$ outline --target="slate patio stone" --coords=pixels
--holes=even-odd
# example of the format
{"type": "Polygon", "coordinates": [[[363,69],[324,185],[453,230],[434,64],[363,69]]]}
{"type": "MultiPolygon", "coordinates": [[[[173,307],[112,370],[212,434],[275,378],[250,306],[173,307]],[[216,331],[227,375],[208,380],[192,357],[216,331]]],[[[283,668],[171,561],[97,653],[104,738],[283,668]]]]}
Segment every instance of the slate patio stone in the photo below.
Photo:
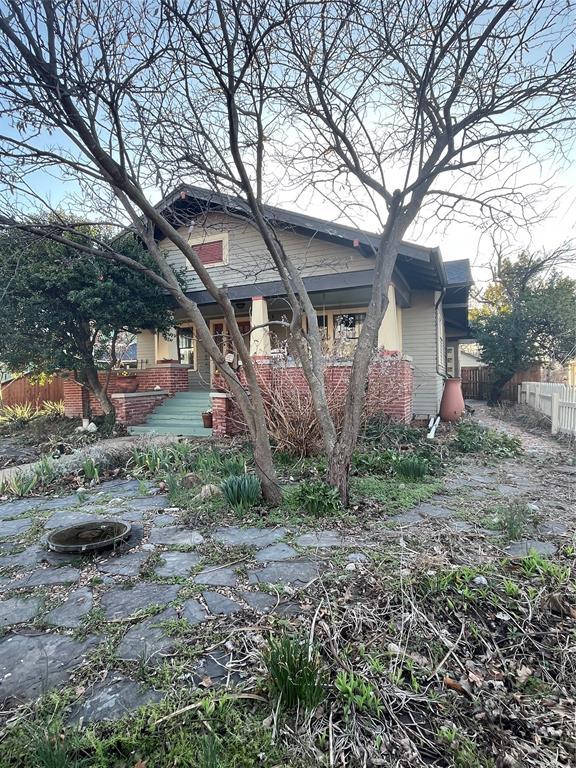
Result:
{"type": "Polygon", "coordinates": [[[544,535],[561,535],[567,532],[567,527],[563,522],[550,520],[542,523],[537,526],[537,532],[544,535]]]}
{"type": "Polygon", "coordinates": [[[65,566],[60,568],[39,568],[31,572],[21,579],[14,579],[10,584],[11,589],[29,588],[39,586],[49,586],[64,585],[76,582],[80,577],[80,570],[73,567],[65,566]]]}
{"type": "Polygon", "coordinates": [[[243,606],[238,602],[216,592],[208,591],[204,591],[202,595],[207,605],[210,612],[215,615],[221,614],[229,615],[243,610],[243,606]]]}
{"type": "Polygon", "coordinates": [[[210,654],[201,658],[195,672],[194,677],[196,683],[201,685],[207,677],[211,680],[213,684],[221,684],[229,679],[231,683],[236,683],[240,682],[241,678],[240,674],[236,671],[229,670],[228,665],[230,661],[230,656],[228,652],[220,650],[216,650],[210,654]]]}
{"type": "Polygon", "coordinates": [[[472,524],[466,521],[459,519],[453,518],[448,521],[448,525],[452,531],[465,533],[466,532],[472,532],[476,530],[476,527],[472,524]]]}
{"type": "Polygon", "coordinates": [[[314,579],[319,575],[319,563],[308,560],[298,560],[300,561],[273,562],[258,570],[252,571],[249,575],[248,580],[250,584],[269,583],[305,584],[314,579]]]}
{"type": "Polygon", "coordinates": [[[253,527],[240,528],[242,527],[229,526],[231,527],[219,528],[213,534],[213,539],[227,546],[250,546],[259,548],[271,545],[284,537],[288,531],[284,528],[277,528],[269,529],[253,527]]]}
{"type": "Polygon", "coordinates": [[[259,562],[274,561],[281,561],[291,559],[297,556],[298,553],[290,546],[284,543],[278,543],[265,548],[256,553],[255,560],[259,562]]]}
{"type": "Polygon", "coordinates": [[[73,526],[96,521],[102,521],[102,516],[94,513],[89,514],[79,510],[66,510],[56,512],[44,522],[44,527],[47,531],[59,528],[73,526]]]}
{"type": "Polygon", "coordinates": [[[556,543],[542,541],[531,539],[527,539],[515,542],[514,542],[507,546],[506,550],[509,555],[513,557],[522,557],[528,555],[532,549],[541,555],[550,555],[556,553],[556,543]]]}
{"type": "Polygon", "coordinates": [[[176,519],[173,515],[167,514],[158,514],[152,519],[153,525],[160,527],[171,526],[176,523],[176,519]]]}
{"type": "Polygon", "coordinates": [[[150,557],[150,553],[137,551],[139,552],[129,552],[125,554],[121,554],[109,559],[105,562],[100,562],[97,564],[100,571],[111,575],[130,576],[137,576],[144,562],[150,557]]]}
{"type": "Polygon", "coordinates": [[[204,607],[198,600],[190,599],[182,603],[184,604],[175,610],[175,614],[176,618],[185,619],[191,624],[197,624],[207,620],[208,616],[204,607]]]}
{"type": "Polygon", "coordinates": [[[414,512],[423,517],[436,518],[452,517],[454,515],[454,511],[431,503],[421,503],[412,510],[414,512]]]}
{"type": "Polygon", "coordinates": [[[238,577],[232,568],[219,568],[216,566],[208,566],[196,575],[193,580],[196,584],[216,586],[222,586],[235,587],[238,582],[238,577]]]}
{"type": "Polygon", "coordinates": [[[81,501],[77,494],[72,494],[62,497],[55,497],[46,499],[42,499],[37,508],[43,511],[54,509],[63,510],[80,505],[81,501]]]}
{"type": "Polygon", "coordinates": [[[202,535],[198,532],[187,528],[183,526],[166,526],[168,527],[156,528],[153,529],[150,536],[150,541],[155,544],[178,546],[194,546],[203,543],[204,539],[202,535]]]}
{"type": "Polygon", "coordinates": [[[413,511],[407,511],[397,515],[395,515],[386,521],[394,527],[399,526],[416,524],[422,522],[421,516],[417,513],[413,511]]]}
{"type": "Polygon", "coordinates": [[[99,637],[91,636],[83,640],[77,640],[65,635],[45,633],[36,635],[12,634],[0,640],[0,701],[24,701],[36,698],[53,687],[61,685],[67,682],[72,671],[78,668],[83,663],[85,654],[100,642],[99,637]]]}
{"type": "Polygon", "coordinates": [[[103,495],[123,496],[127,495],[131,496],[140,494],[143,487],[152,488],[152,484],[148,481],[144,480],[135,480],[117,479],[103,482],[99,485],[96,493],[91,494],[91,497],[103,495]]]}
{"type": "Polygon", "coordinates": [[[5,627],[28,622],[34,619],[40,611],[42,606],[42,600],[38,598],[31,598],[27,599],[17,598],[12,598],[5,601],[0,602],[0,627],[5,627]]]}
{"type": "Polygon", "coordinates": [[[135,625],[126,632],[117,649],[116,654],[119,659],[126,661],[144,661],[148,663],[156,657],[170,653],[176,642],[176,638],[166,635],[161,623],[176,617],[173,610],[168,609],[135,625]]]}
{"type": "Polygon", "coordinates": [[[33,567],[39,562],[39,552],[37,546],[31,546],[19,552],[0,556],[0,568],[16,568],[23,569],[33,567]]]}
{"type": "Polygon", "coordinates": [[[110,589],[101,596],[100,605],[107,619],[111,620],[130,616],[153,605],[164,605],[175,600],[180,589],[180,585],[162,584],[147,582],[142,582],[127,590],[117,587],[110,589]]]}
{"type": "Polygon", "coordinates": [[[184,577],[188,576],[191,570],[201,562],[202,557],[194,552],[182,552],[174,551],[172,552],[165,552],[161,555],[163,562],[155,570],[156,575],[164,578],[177,577],[184,577]]]}
{"type": "Polygon", "coordinates": [[[12,501],[0,504],[0,520],[15,517],[25,512],[34,510],[38,505],[32,502],[37,500],[23,499],[25,500],[12,501]]]}
{"type": "Polygon", "coordinates": [[[66,601],[49,612],[44,619],[48,624],[64,628],[75,628],[81,625],[83,620],[87,613],[92,609],[93,603],[92,590],[88,587],[82,587],[70,592],[66,601]]]}
{"type": "Polygon", "coordinates": [[[359,551],[360,552],[354,552],[347,555],[346,560],[349,562],[368,562],[370,558],[363,552],[359,551]]]}
{"type": "Polygon", "coordinates": [[[142,512],[152,510],[163,509],[170,506],[170,503],[167,495],[163,494],[158,495],[132,498],[132,497],[127,498],[126,507],[134,511],[136,510],[142,512]]]}
{"type": "Polygon", "coordinates": [[[68,720],[68,724],[88,724],[119,720],[127,714],[147,704],[160,702],[164,696],[162,692],[149,687],[144,687],[141,683],[125,678],[120,678],[109,682],[101,683],[94,686],[90,691],[82,703],[74,708],[68,720]]]}
{"type": "Polygon", "coordinates": [[[297,546],[305,547],[324,548],[341,547],[346,545],[345,538],[338,531],[325,530],[320,531],[308,532],[297,537],[296,542],[297,546]]]}
{"type": "Polygon", "coordinates": [[[15,520],[4,520],[0,521],[0,540],[22,534],[31,528],[33,521],[29,518],[22,518],[15,520]]]}
{"type": "Polygon", "coordinates": [[[521,495],[525,489],[515,486],[507,484],[499,484],[496,488],[499,494],[505,496],[514,496],[521,495]]]}
{"type": "Polygon", "coordinates": [[[258,591],[249,592],[245,591],[241,593],[242,599],[254,610],[260,612],[265,613],[275,607],[277,602],[277,598],[270,594],[258,591]]]}

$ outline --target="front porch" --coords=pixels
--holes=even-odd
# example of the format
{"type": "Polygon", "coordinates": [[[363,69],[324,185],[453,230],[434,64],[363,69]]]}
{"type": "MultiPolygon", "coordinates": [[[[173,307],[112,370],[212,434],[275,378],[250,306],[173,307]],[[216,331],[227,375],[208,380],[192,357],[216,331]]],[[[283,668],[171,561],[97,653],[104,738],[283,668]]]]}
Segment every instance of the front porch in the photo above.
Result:
{"type": "MultiPolygon", "coordinates": [[[[301,396],[310,392],[301,368],[291,355],[288,340],[291,315],[285,299],[281,297],[266,297],[254,295],[248,300],[236,301],[237,320],[241,331],[248,338],[250,353],[257,365],[265,396],[271,399],[276,392],[287,398],[296,392],[301,396]]],[[[192,324],[182,319],[169,339],[150,333],[142,333],[138,339],[138,370],[145,371],[159,365],[178,365],[187,371],[188,391],[210,393],[213,416],[213,434],[219,436],[237,434],[245,429],[242,420],[213,364],[198,338],[192,324]]],[[[326,385],[334,404],[343,403],[351,368],[351,360],[365,316],[369,295],[367,287],[312,294],[327,358],[326,385]]],[[[397,305],[395,288],[391,287],[389,294],[389,306],[381,326],[378,339],[379,352],[371,367],[367,389],[367,410],[370,414],[383,413],[397,420],[408,422],[412,416],[413,373],[410,361],[402,357],[402,309],[397,305]]],[[[234,366],[239,363],[226,326],[215,305],[204,305],[202,313],[220,347],[234,366]]]]}

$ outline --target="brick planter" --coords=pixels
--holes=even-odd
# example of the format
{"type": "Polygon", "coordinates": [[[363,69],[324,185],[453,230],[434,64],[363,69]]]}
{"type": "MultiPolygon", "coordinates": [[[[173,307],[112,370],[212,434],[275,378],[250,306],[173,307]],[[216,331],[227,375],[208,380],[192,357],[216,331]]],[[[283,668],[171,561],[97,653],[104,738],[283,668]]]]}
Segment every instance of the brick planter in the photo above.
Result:
{"type": "MultiPolygon", "coordinates": [[[[158,392],[157,387],[164,393],[164,397],[173,395],[177,392],[183,392],[188,390],[188,367],[174,362],[145,369],[135,371],[138,384],[137,392],[131,393],[123,393],[122,389],[124,377],[112,375],[109,382],[108,391],[118,411],[117,400],[114,395],[121,394],[148,395],[154,398],[157,404],[162,401],[156,396],[158,392]]],[[[65,414],[69,418],[82,417],[82,388],[71,373],[70,378],[64,379],[63,394],[65,414]]],[[[93,416],[102,416],[102,411],[99,401],[90,393],[90,409],[93,416]]],[[[106,380],[106,372],[99,372],[99,379],[103,384],[106,380]]],[[[117,412],[117,419],[122,423],[136,424],[142,422],[125,422],[119,417],[121,413],[117,412]]]]}
{"type": "Polygon", "coordinates": [[[164,390],[154,391],[127,393],[116,393],[111,396],[116,412],[116,418],[118,422],[127,426],[133,426],[143,423],[149,414],[168,397],[168,392],[164,390]]]}

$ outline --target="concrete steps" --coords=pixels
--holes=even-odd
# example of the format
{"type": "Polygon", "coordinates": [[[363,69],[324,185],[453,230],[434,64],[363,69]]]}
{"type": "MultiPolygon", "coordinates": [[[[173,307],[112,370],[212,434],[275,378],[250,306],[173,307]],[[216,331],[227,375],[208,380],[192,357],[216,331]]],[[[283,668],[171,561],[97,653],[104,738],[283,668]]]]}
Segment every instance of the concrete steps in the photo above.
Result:
{"type": "Polygon", "coordinates": [[[173,397],[166,400],[148,416],[144,424],[128,427],[128,433],[135,435],[155,434],[160,435],[174,435],[208,437],[212,436],[212,429],[204,429],[201,413],[211,408],[211,401],[207,391],[189,391],[176,393],[173,397]]]}

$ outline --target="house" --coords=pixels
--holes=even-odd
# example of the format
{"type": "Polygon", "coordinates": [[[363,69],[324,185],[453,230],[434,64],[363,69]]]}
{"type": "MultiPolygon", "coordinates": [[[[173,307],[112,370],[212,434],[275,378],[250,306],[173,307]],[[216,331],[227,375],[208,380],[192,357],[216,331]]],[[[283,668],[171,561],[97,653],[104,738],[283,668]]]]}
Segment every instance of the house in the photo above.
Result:
{"type": "MultiPolygon", "coordinates": [[[[445,375],[459,375],[457,348],[461,339],[468,338],[468,298],[472,280],[468,259],[444,263],[439,249],[404,242],[400,248],[388,296],[390,302],[378,335],[378,349],[388,357],[386,376],[404,380],[403,408],[391,414],[406,420],[415,415],[437,414],[445,375]]],[[[285,321],[291,317],[283,288],[264,243],[241,201],[184,184],[157,206],[178,227],[194,247],[218,285],[225,286],[235,308],[241,330],[250,336],[251,355],[270,365],[298,367],[287,355],[285,321]]],[[[354,228],[267,205],[266,214],[282,244],[300,270],[316,312],[330,363],[345,371],[363,323],[373,280],[374,253],[380,237],[354,228]]],[[[210,392],[213,406],[218,406],[214,383],[214,367],[196,335],[195,330],[180,310],[175,310],[176,326],[171,339],[146,331],[137,336],[138,373],[144,376],[160,369],[174,377],[176,369],[186,367],[186,380],[179,380],[177,400],[193,409],[210,407],[210,392]]],[[[220,346],[230,352],[226,326],[219,309],[181,253],[171,242],[158,237],[170,263],[186,272],[188,296],[198,305],[220,346]]],[[[167,426],[158,413],[171,409],[177,422],[178,414],[175,402],[165,405],[148,419],[147,425],[133,430],[143,432],[155,424],[160,432],[167,426]]]]}

